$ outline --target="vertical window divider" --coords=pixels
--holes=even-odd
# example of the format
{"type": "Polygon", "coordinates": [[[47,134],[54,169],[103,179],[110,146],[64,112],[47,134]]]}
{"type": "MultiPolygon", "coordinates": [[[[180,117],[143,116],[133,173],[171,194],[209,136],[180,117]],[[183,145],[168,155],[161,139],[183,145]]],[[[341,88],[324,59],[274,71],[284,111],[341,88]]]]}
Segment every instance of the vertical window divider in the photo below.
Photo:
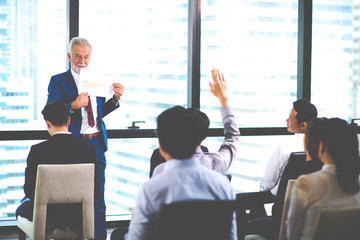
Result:
{"type": "Polygon", "coordinates": [[[188,57],[187,65],[188,63],[187,74],[187,107],[200,108],[200,54],[201,28],[201,0],[189,0],[188,3],[189,7],[188,8],[188,57]]]}
{"type": "MultiPolygon", "coordinates": [[[[79,0],[67,0],[67,9],[68,7],[67,14],[67,22],[68,36],[67,35],[68,42],[65,44],[67,45],[73,37],[79,36],[79,0]]],[[[67,54],[65,54],[67,63],[68,64],[67,67],[68,68],[70,67],[70,63],[68,61],[67,54]]]]}
{"type": "Polygon", "coordinates": [[[297,74],[297,99],[306,99],[310,101],[311,93],[311,62],[312,40],[312,14],[313,0],[299,0],[298,3],[298,51],[297,74]]]}

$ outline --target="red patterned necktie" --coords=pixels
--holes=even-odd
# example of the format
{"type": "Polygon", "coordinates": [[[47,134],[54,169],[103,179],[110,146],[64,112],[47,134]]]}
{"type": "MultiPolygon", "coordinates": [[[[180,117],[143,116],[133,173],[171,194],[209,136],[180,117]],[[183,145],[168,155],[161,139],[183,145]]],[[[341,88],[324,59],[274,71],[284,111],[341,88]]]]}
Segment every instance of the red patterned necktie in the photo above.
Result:
{"type": "Polygon", "coordinates": [[[88,104],[87,108],[88,118],[88,122],[91,127],[94,127],[95,123],[94,121],[94,117],[93,115],[91,101],[89,95],[88,98],[88,104]]]}

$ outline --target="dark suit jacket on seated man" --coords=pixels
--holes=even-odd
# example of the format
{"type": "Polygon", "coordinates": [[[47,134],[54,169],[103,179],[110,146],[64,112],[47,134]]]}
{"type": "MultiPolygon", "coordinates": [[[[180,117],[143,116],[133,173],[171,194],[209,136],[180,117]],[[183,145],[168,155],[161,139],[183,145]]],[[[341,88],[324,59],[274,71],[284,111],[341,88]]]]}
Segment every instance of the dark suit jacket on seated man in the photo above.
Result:
{"type": "MultiPolygon", "coordinates": [[[[199,143],[199,137],[196,131],[197,127],[197,120],[195,115],[190,111],[180,106],[176,106],[165,111],[158,116],[157,121],[157,132],[159,140],[159,147],[161,155],[165,158],[166,162],[162,173],[153,177],[147,182],[142,185],[138,194],[132,220],[131,220],[128,233],[124,238],[128,240],[154,239],[157,219],[160,209],[163,205],[181,201],[194,200],[234,200],[235,197],[227,177],[201,165],[199,159],[193,157],[196,149],[199,143]]],[[[234,212],[231,230],[228,239],[237,239],[236,222],[235,214],[234,212]]],[[[219,78],[214,84],[217,90],[224,85],[223,78],[219,78]]],[[[116,232],[112,232],[111,239],[121,239],[121,236],[117,236],[116,232]]]]}
{"type": "MultiPolygon", "coordinates": [[[[25,172],[25,182],[24,187],[25,197],[21,204],[16,211],[16,216],[21,216],[26,218],[31,221],[33,217],[33,208],[37,171],[37,166],[40,164],[64,164],[87,163],[95,163],[95,187],[94,192],[97,197],[99,194],[99,185],[97,179],[97,164],[96,149],[94,145],[76,140],[72,134],[68,131],[68,127],[70,120],[67,107],[61,101],[56,101],[46,105],[42,112],[49,132],[52,137],[48,140],[32,146],[27,159],[27,166],[25,172]]],[[[47,223],[51,222],[50,218],[47,223]]],[[[56,214],[56,218],[60,217],[56,214]]]]}

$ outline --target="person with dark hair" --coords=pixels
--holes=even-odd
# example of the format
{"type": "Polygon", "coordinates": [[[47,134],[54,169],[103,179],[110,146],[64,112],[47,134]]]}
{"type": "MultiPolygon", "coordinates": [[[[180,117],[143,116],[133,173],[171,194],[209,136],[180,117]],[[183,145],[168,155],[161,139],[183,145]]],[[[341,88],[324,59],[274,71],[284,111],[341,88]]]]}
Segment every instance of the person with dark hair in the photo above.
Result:
{"type": "MultiPolygon", "coordinates": [[[[201,146],[202,141],[207,137],[209,128],[210,121],[206,114],[197,109],[191,108],[186,110],[196,119],[195,126],[195,130],[198,135],[198,145],[194,157],[200,158],[200,163],[204,166],[220,173],[225,174],[229,168],[237,152],[237,145],[239,141],[240,132],[236,122],[235,117],[229,104],[226,94],[226,90],[225,79],[222,73],[220,73],[218,69],[213,69],[211,73],[212,79],[209,84],[211,93],[219,99],[221,106],[220,110],[224,127],[224,134],[225,138],[223,143],[217,152],[211,152],[211,153],[204,151],[205,146],[201,146]],[[221,86],[214,86],[221,82],[221,86]]],[[[155,169],[151,175],[155,176],[163,171],[164,164],[160,164],[155,168],[153,163],[150,167],[155,169]]],[[[153,153],[151,160],[151,163],[160,162],[153,153]]]]}
{"type": "MultiPolygon", "coordinates": [[[[25,170],[25,181],[24,188],[25,196],[20,205],[16,211],[16,217],[20,215],[32,221],[33,217],[33,208],[37,171],[38,164],[66,164],[89,163],[95,163],[94,193],[95,192],[94,198],[99,196],[99,184],[97,180],[97,162],[96,149],[94,145],[77,140],[68,130],[70,119],[66,105],[59,101],[54,101],[46,105],[42,111],[43,116],[49,133],[52,137],[48,140],[32,146],[27,158],[27,166],[25,170]]],[[[53,219],[47,219],[48,223],[53,222],[70,212],[71,213],[72,209],[65,209],[57,210],[56,214],[51,214],[56,217],[53,219]]],[[[73,224],[77,224],[76,219],[72,219],[73,224]]]]}
{"type": "MultiPolygon", "coordinates": [[[[199,134],[197,129],[199,121],[198,117],[192,111],[180,106],[176,106],[164,111],[157,117],[157,131],[160,153],[165,158],[166,162],[162,173],[152,177],[149,181],[145,182],[141,187],[138,194],[132,220],[131,220],[128,232],[124,238],[128,240],[155,239],[155,232],[159,211],[163,205],[181,201],[194,200],[234,200],[235,196],[229,182],[227,177],[202,165],[198,158],[194,157],[195,152],[200,142],[199,134]]],[[[214,79],[211,85],[213,91],[217,93],[224,90],[225,84],[224,79],[219,77],[214,79]]],[[[228,239],[237,239],[236,222],[235,214],[234,212],[231,230],[228,239]]],[[[122,229],[116,229],[111,235],[112,240],[123,238],[122,229]]]]}
{"type": "MultiPolygon", "coordinates": [[[[209,119],[206,114],[205,114],[197,109],[193,108],[189,108],[188,111],[195,116],[198,120],[196,129],[198,133],[199,139],[199,148],[201,149],[196,151],[197,153],[208,152],[208,151],[207,147],[200,145],[203,140],[207,137],[210,122],[209,119]]],[[[155,170],[155,175],[163,171],[163,166],[158,166],[167,161],[162,157],[160,153],[159,148],[158,148],[154,150],[150,159],[150,168],[149,177],[153,176],[155,170]]]]}
{"type": "Polygon", "coordinates": [[[297,152],[304,151],[304,147],[303,143],[304,133],[309,122],[317,117],[317,110],[315,106],[305,99],[301,99],[293,102],[293,107],[290,112],[289,116],[286,121],[287,123],[287,129],[289,133],[294,133],[294,137],[291,139],[287,139],[287,141],[283,143],[279,144],[273,153],[266,166],[260,185],[260,191],[270,191],[272,195],[276,196],[279,185],[279,182],[284,168],[292,152],[297,152]]]}
{"type": "Polygon", "coordinates": [[[324,165],[320,171],[305,175],[300,176],[296,181],[291,194],[287,222],[287,233],[288,239],[312,239],[316,217],[321,208],[327,207],[331,207],[335,208],[339,207],[360,205],[359,182],[360,165],[359,152],[359,147],[357,135],[346,121],[338,118],[333,118],[329,119],[323,118],[310,123],[308,127],[307,151],[313,158],[319,158],[324,165]]]}
{"type": "MultiPolygon", "coordinates": [[[[265,216],[252,219],[245,224],[238,226],[241,235],[254,234],[260,235],[268,240],[279,239],[279,236],[281,221],[288,181],[291,179],[297,179],[300,175],[312,173],[321,170],[323,164],[317,156],[318,150],[318,143],[313,140],[319,133],[313,129],[310,131],[312,125],[317,124],[317,121],[321,121],[323,119],[315,119],[310,121],[305,131],[304,144],[306,155],[302,155],[303,152],[292,153],[284,168],[283,172],[279,181],[279,185],[277,193],[274,199],[274,203],[272,207],[272,216],[265,216]]],[[[239,218],[238,219],[240,223],[244,223],[243,219],[239,218]]]]}
{"type": "Polygon", "coordinates": [[[107,99],[104,97],[91,96],[86,92],[78,93],[81,69],[86,69],[90,63],[92,48],[91,44],[87,39],[79,37],[75,37],[70,41],[67,55],[72,67],[68,71],[52,76],[48,88],[48,96],[47,103],[51,102],[55,100],[59,100],[66,104],[69,110],[71,121],[69,126],[69,130],[75,138],[96,145],[99,169],[100,197],[95,200],[95,240],[103,240],[107,238],[106,221],[106,209],[104,196],[105,186],[105,174],[106,162],[105,153],[107,150],[107,133],[105,123],[103,118],[107,115],[120,107],[120,99],[124,91],[124,86],[120,83],[112,83],[113,98],[107,99]]]}

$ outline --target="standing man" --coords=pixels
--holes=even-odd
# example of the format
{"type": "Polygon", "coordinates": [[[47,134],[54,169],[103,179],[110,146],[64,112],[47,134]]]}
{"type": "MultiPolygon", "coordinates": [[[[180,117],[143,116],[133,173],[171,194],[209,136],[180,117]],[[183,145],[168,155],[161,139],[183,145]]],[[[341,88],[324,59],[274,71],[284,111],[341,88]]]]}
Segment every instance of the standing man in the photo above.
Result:
{"type": "Polygon", "coordinates": [[[304,99],[301,99],[293,102],[293,107],[286,121],[287,123],[287,128],[288,132],[296,134],[293,137],[293,138],[282,144],[279,144],[268,162],[260,186],[261,191],[266,191],[270,190],[272,195],[276,196],[282,173],[285,166],[292,152],[305,151],[303,142],[305,130],[308,125],[310,121],[317,118],[317,108],[312,104],[308,101],[304,99]]]}
{"type": "Polygon", "coordinates": [[[78,93],[78,88],[80,72],[81,68],[87,68],[90,61],[91,55],[92,47],[89,41],[83,38],[75,37],[70,42],[68,52],[68,58],[71,64],[71,68],[66,72],[53,76],[50,81],[48,88],[48,96],[47,103],[51,102],[55,100],[59,100],[66,104],[70,111],[71,124],[69,126],[69,131],[73,134],[75,138],[94,144],[96,147],[99,170],[100,197],[95,200],[95,236],[96,240],[106,239],[106,221],[104,193],[106,160],[104,154],[107,149],[107,134],[105,124],[103,120],[105,116],[119,107],[119,101],[124,91],[124,86],[119,83],[112,83],[114,96],[106,102],[104,97],[99,97],[89,96],[87,92],[78,93]]]}

